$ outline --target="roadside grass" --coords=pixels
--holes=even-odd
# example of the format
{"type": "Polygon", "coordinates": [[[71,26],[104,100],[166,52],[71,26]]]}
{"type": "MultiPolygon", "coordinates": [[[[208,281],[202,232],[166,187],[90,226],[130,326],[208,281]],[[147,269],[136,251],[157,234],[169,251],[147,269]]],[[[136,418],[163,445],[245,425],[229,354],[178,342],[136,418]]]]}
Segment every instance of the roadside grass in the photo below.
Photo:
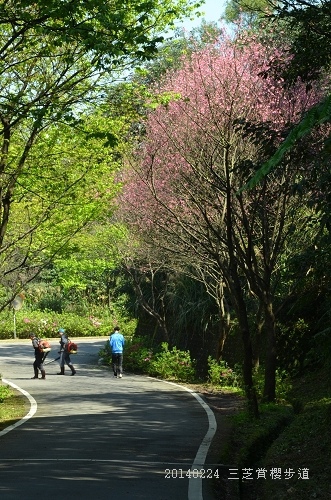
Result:
{"type": "Polygon", "coordinates": [[[259,420],[253,420],[245,410],[231,417],[232,429],[232,436],[225,456],[220,457],[220,463],[236,464],[241,473],[241,478],[253,477],[242,482],[242,498],[246,500],[288,500],[303,500],[315,498],[325,500],[331,498],[331,389],[331,371],[329,366],[317,372],[308,374],[299,379],[292,381],[292,386],[285,401],[275,404],[261,405],[261,415],[259,420]]]}
{"type": "Polygon", "coordinates": [[[24,397],[17,391],[6,385],[0,380],[0,431],[13,424],[19,420],[27,414],[29,410],[29,406],[25,397],[24,397]]]}
{"type": "Polygon", "coordinates": [[[331,423],[331,366],[325,366],[322,370],[307,375],[294,383],[289,398],[292,403],[295,414],[293,421],[271,446],[265,458],[265,465],[271,467],[277,466],[291,468],[296,471],[307,469],[308,479],[301,479],[297,473],[293,479],[279,482],[270,480],[266,481],[264,488],[265,494],[276,500],[288,498],[302,500],[314,498],[331,499],[331,435],[330,431],[331,423]]]}

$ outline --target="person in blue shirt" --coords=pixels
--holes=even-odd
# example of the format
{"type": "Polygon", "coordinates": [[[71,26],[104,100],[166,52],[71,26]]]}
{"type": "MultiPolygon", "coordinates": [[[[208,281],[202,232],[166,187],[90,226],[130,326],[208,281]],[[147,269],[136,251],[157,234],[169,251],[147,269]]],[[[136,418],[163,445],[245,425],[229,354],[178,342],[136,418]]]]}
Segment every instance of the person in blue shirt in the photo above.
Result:
{"type": "Polygon", "coordinates": [[[122,366],[123,364],[123,351],[125,340],[123,336],[120,332],[120,327],[116,326],[113,333],[110,336],[109,342],[112,354],[112,365],[115,378],[116,377],[122,378],[123,370],[122,366]]]}

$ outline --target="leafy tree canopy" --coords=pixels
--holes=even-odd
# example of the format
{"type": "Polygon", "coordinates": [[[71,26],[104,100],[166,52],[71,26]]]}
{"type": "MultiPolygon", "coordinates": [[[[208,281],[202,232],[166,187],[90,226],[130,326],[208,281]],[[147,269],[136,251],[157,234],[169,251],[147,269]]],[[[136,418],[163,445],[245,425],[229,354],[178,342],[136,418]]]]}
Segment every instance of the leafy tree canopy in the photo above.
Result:
{"type": "MultiPolygon", "coordinates": [[[[96,112],[83,118],[73,134],[72,128],[65,124],[49,127],[40,133],[25,162],[25,167],[20,174],[9,202],[10,218],[4,210],[2,219],[3,237],[0,252],[0,267],[2,274],[2,284],[9,289],[20,288],[32,279],[43,267],[51,262],[56,254],[63,254],[68,250],[68,243],[79,232],[96,221],[105,221],[112,213],[120,184],[115,181],[120,164],[120,157],[117,146],[105,147],[107,136],[115,142],[123,129],[120,121],[106,120],[96,112]]],[[[15,166],[15,159],[22,145],[16,136],[8,155],[8,170],[11,165],[15,166]]]]}
{"type": "Polygon", "coordinates": [[[136,72],[134,79],[142,80],[149,85],[160,81],[162,77],[167,71],[179,69],[184,57],[197,51],[202,47],[212,42],[220,37],[222,33],[222,29],[214,22],[207,22],[202,20],[201,25],[187,32],[183,29],[176,30],[173,38],[165,40],[158,50],[158,54],[153,60],[144,62],[143,67],[136,72]]]}
{"type": "Polygon", "coordinates": [[[268,31],[280,31],[284,42],[284,34],[291,43],[290,51],[292,55],[291,64],[279,65],[278,70],[282,70],[282,76],[291,84],[299,77],[305,81],[316,80],[320,75],[322,70],[329,68],[331,60],[331,3],[327,0],[283,0],[279,2],[274,0],[227,0],[224,18],[228,23],[244,18],[246,24],[252,25],[257,21],[261,22],[267,19],[273,23],[268,25],[268,31]]]}
{"type": "Polygon", "coordinates": [[[1,55],[5,56],[16,51],[20,52],[26,43],[36,45],[38,41],[43,40],[45,56],[50,46],[59,48],[65,44],[79,44],[101,66],[107,66],[116,62],[124,56],[149,58],[155,51],[157,42],[161,40],[159,33],[176,20],[189,15],[195,7],[202,3],[189,0],[164,0],[135,0],[127,2],[120,0],[103,1],[97,0],[80,0],[79,2],[71,0],[41,0],[36,3],[28,0],[8,0],[0,5],[0,19],[2,31],[7,34],[8,38],[1,48],[1,55]]]}
{"type": "MultiPolygon", "coordinates": [[[[321,80],[326,92],[325,97],[304,115],[301,122],[293,128],[286,139],[277,151],[262,167],[252,179],[248,186],[252,187],[274,168],[278,165],[286,153],[291,150],[298,140],[309,134],[321,124],[331,120],[331,104],[329,77],[331,58],[331,2],[325,0],[321,1],[309,0],[287,0],[277,3],[272,0],[267,0],[273,11],[271,18],[277,27],[284,20],[287,26],[287,32],[291,34],[289,51],[291,57],[286,64],[275,57],[269,71],[284,79],[284,85],[293,86],[299,80],[306,82],[308,90],[313,81],[321,80]]],[[[330,136],[326,142],[326,150],[329,150],[330,136]]]]}
{"type": "Polygon", "coordinates": [[[108,70],[105,76],[109,78],[109,71],[135,59],[149,59],[156,53],[157,45],[163,39],[160,32],[177,19],[190,13],[200,3],[189,0],[167,0],[133,1],[128,5],[120,0],[102,1],[42,1],[35,3],[22,0],[17,2],[11,1],[0,4],[0,55],[1,59],[0,78],[1,97],[0,102],[0,118],[5,131],[9,124],[13,126],[20,118],[28,116],[40,120],[46,116],[54,118],[68,118],[73,105],[91,98],[91,93],[98,89],[102,70],[108,70]]]}
{"type": "Polygon", "coordinates": [[[271,18],[277,23],[281,20],[286,20],[289,26],[291,33],[292,42],[291,47],[291,52],[293,56],[291,64],[287,66],[284,76],[290,83],[295,81],[299,77],[305,81],[315,80],[321,76],[321,71],[330,69],[331,57],[331,2],[327,0],[318,1],[316,0],[284,0],[280,2],[275,2],[272,0],[267,0],[273,12],[271,18]]]}
{"type": "Polygon", "coordinates": [[[268,0],[228,0],[226,3],[225,11],[223,16],[226,22],[234,22],[238,21],[240,17],[244,16],[246,23],[251,24],[260,17],[267,10],[268,6],[268,0]]]}
{"type": "Polygon", "coordinates": [[[18,282],[17,270],[27,264],[33,253],[38,262],[38,251],[52,256],[59,245],[54,245],[61,228],[66,235],[62,240],[71,236],[97,213],[101,197],[114,195],[112,190],[105,192],[103,180],[107,174],[107,164],[117,167],[111,152],[116,146],[116,135],[112,129],[93,123],[95,130],[88,129],[81,121],[81,116],[96,99],[102,99],[102,91],[114,76],[114,70],[123,71],[124,65],[139,60],[147,60],[155,54],[161,33],[176,20],[189,15],[201,3],[190,0],[133,0],[126,2],[119,0],[104,1],[98,0],[42,0],[35,2],[24,0],[8,0],[0,3],[0,256],[7,283],[11,285],[18,282]],[[65,125],[80,126],[81,151],[68,131],[64,132],[65,125]],[[98,141],[96,149],[88,149],[94,146],[93,139],[98,141]],[[101,154],[100,149],[109,148],[101,154]]]}

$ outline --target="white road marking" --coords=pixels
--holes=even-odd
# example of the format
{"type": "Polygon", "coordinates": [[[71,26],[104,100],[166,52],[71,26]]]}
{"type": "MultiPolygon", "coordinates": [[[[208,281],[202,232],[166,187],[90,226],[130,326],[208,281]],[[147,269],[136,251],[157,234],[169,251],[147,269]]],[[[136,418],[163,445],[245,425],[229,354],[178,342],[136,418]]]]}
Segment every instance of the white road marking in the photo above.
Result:
{"type": "MultiPolygon", "coordinates": [[[[181,385],[171,382],[150,377],[161,382],[176,386],[189,392],[192,396],[196,398],[199,403],[207,413],[209,426],[206,434],[200,445],[193,463],[190,469],[191,471],[196,470],[200,470],[204,468],[204,466],[209,448],[217,429],[217,423],[213,412],[200,396],[192,390],[181,385]]],[[[202,477],[195,478],[190,475],[188,491],[188,500],[203,500],[202,489],[202,477]]]]}

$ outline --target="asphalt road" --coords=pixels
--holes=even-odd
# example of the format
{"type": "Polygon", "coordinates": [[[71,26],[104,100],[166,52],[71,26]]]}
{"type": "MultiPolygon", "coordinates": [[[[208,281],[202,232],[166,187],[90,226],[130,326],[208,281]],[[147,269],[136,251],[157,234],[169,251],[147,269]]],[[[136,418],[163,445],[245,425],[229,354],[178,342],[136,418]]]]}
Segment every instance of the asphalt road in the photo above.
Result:
{"type": "MultiPolygon", "coordinates": [[[[0,372],[4,380],[20,388],[30,400],[31,409],[25,420],[9,431],[0,433],[0,500],[22,499],[27,500],[41,498],[48,500],[85,499],[99,500],[117,498],[121,500],[143,499],[148,500],[210,500],[214,498],[212,491],[213,466],[203,463],[216,428],[213,414],[198,396],[178,386],[147,377],[124,373],[122,380],[114,378],[111,371],[98,365],[98,352],[107,339],[79,339],[79,353],[71,358],[78,373],[72,378],[68,369],[65,376],[57,376],[58,366],[56,361],[46,366],[46,380],[32,380],[34,355],[30,340],[0,341],[0,372]]],[[[53,339],[53,350],[47,359],[49,361],[57,356],[57,339],[53,339]]]]}

